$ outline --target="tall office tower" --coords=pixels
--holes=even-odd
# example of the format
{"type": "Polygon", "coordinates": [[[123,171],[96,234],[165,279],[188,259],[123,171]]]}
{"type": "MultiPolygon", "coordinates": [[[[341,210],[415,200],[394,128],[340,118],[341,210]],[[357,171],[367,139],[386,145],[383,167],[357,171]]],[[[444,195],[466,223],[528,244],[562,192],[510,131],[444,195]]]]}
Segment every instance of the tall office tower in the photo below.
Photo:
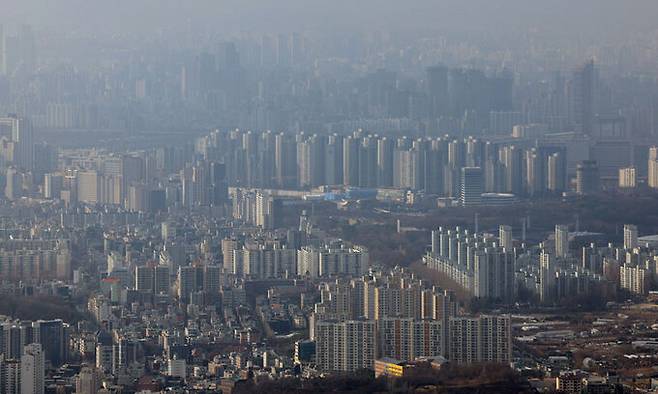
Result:
{"type": "Polygon", "coordinates": [[[482,169],[479,167],[462,167],[461,186],[461,204],[464,206],[475,206],[480,205],[482,201],[483,185],[483,178],[482,169]]]}
{"type": "Polygon", "coordinates": [[[149,293],[156,293],[155,290],[155,268],[157,267],[146,265],[148,266],[141,266],[135,267],[135,290],[142,292],[149,293]]]}
{"type": "Polygon", "coordinates": [[[76,378],[76,394],[96,394],[100,387],[100,378],[98,373],[95,368],[88,366],[83,366],[76,378]]]}
{"type": "Polygon", "coordinates": [[[45,356],[41,344],[34,343],[25,346],[21,360],[21,394],[43,394],[45,391],[45,356]]]}
{"type": "Polygon", "coordinates": [[[624,224],[624,248],[631,250],[638,247],[638,231],[637,226],[630,224],[624,224]]]}
{"type": "Polygon", "coordinates": [[[178,297],[181,302],[185,303],[189,303],[191,293],[197,292],[202,288],[203,280],[203,271],[201,267],[191,266],[184,267],[179,267],[178,276],[178,297]]]}
{"type": "Polygon", "coordinates": [[[35,342],[41,344],[42,349],[46,360],[50,362],[53,366],[59,366],[66,362],[68,355],[68,348],[67,327],[60,318],[55,320],[39,320],[33,323],[34,337],[35,342]]]}
{"type": "Polygon", "coordinates": [[[291,136],[282,133],[275,135],[275,151],[276,183],[279,188],[292,188],[297,186],[297,154],[296,143],[293,137],[291,136]]]}
{"type": "Polygon", "coordinates": [[[625,168],[620,168],[619,171],[618,187],[621,189],[633,189],[637,187],[637,173],[635,167],[627,167],[625,168]]]}
{"type": "Polygon", "coordinates": [[[576,190],[578,194],[584,195],[596,193],[600,191],[600,183],[599,168],[596,161],[587,160],[577,164],[576,175],[576,190]]]}
{"type": "Polygon", "coordinates": [[[389,187],[393,186],[394,161],[393,161],[395,145],[394,140],[386,137],[382,137],[377,142],[377,156],[378,178],[377,183],[379,187],[389,187]]]}
{"type": "Polygon", "coordinates": [[[561,192],[566,190],[567,178],[567,167],[566,169],[567,162],[565,157],[560,153],[553,153],[548,156],[548,184],[547,186],[549,191],[555,193],[561,192]]]}
{"type": "Polygon", "coordinates": [[[595,111],[594,99],[597,81],[597,73],[593,61],[590,61],[575,70],[573,77],[570,83],[571,119],[572,123],[575,127],[576,131],[586,134],[591,134],[593,131],[595,111]]]}
{"type": "Polygon", "coordinates": [[[569,253],[569,230],[567,225],[555,225],[555,251],[556,257],[560,258],[564,258],[568,257],[569,253]]]}
{"type": "Polygon", "coordinates": [[[552,302],[554,298],[553,296],[556,278],[555,277],[555,262],[552,254],[543,251],[540,257],[540,301],[543,303],[547,303],[552,302]]]}
{"type": "Polygon", "coordinates": [[[658,146],[653,146],[649,148],[648,169],[648,178],[647,182],[649,187],[654,189],[658,188],[658,146]]]}
{"type": "Polygon", "coordinates": [[[158,265],[154,267],[154,277],[153,292],[156,294],[163,294],[167,295],[170,291],[170,284],[171,280],[170,275],[170,270],[168,266],[162,265],[158,265]]]}
{"type": "Polygon", "coordinates": [[[490,362],[509,363],[511,359],[512,345],[511,338],[511,322],[509,316],[493,316],[483,315],[479,317],[454,317],[450,319],[449,340],[449,359],[459,364],[469,364],[479,362],[490,362]]]}
{"type": "Polygon", "coordinates": [[[504,146],[499,152],[504,174],[504,186],[503,191],[517,195],[521,195],[523,192],[523,150],[514,146],[504,146]]]}
{"type": "Polygon", "coordinates": [[[360,148],[359,150],[360,140],[353,136],[349,136],[343,139],[343,183],[347,186],[358,186],[359,180],[359,156],[360,148]]]}
{"type": "Polygon", "coordinates": [[[343,185],[343,146],[342,137],[336,134],[329,136],[327,141],[325,157],[326,161],[325,166],[325,183],[328,185],[343,185]]]}
{"type": "Polygon", "coordinates": [[[203,290],[212,295],[219,294],[221,287],[221,266],[215,265],[203,265],[203,290]]]}
{"type": "Polygon", "coordinates": [[[319,370],[326,372],[351,372],[361,369],[373,369],[376,353],[376,325],[374,320],[351,320],[343,322],[327,321],[320,321],[315,327],[316,353],[316,364],[319,370]]]}
{"type": "Polygon", "coordinates": [[[506,250],[506,251],[510,251],[513,247],[512,227],[507,225],[499,225],[499,238],[500,246],[506,250]]]}

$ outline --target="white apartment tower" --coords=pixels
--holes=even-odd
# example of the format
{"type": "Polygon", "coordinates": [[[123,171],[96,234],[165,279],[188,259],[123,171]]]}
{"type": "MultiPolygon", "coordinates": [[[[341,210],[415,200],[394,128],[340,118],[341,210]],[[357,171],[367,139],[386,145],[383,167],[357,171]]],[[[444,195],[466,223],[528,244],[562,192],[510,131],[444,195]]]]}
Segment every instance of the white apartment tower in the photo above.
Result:
{"type": "Polygon", "coordinates": [[[25,346],[23,354],[21,357],[21,394],[43,394],[45,389],[45,360],[44,353],[40,344],[33,343],[25,346]]]}
{"type": "Polygon", "coordinates": [[[624,227],[624,248],[628,250],[632,250],[638,246],[638,231],[637,226],[630,224],[626,224],[624,227]]]}
{"type": "Polygon", "coordinates": [[[555,230],[555,253],[558,258],[564,258],[568,257],[569,253],[569,231],[567,225],[556,225],[555,230]]]}

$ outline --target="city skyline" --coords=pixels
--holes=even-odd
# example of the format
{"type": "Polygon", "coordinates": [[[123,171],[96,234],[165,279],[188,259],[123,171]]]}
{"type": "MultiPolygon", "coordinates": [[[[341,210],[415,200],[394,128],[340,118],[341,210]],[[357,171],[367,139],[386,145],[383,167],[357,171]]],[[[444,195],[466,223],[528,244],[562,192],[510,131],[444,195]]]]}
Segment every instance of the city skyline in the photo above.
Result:
{"type": "Polygon", "coordinates": [[[604,393],[658,392],[658,373],[654,367],[658,310],[658,5],[654,0],[413,0],[308,1],[275,0],[3,0],[0,15],[0,394],[301,393],[355,392],[604,393]]]}

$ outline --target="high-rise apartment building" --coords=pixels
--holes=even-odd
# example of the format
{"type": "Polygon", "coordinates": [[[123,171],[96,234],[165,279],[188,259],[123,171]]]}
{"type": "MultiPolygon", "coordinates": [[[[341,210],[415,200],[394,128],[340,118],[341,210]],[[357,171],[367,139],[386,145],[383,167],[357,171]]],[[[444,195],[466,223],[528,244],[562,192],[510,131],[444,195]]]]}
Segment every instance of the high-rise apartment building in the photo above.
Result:
{"type": "Polygon", "coordinates": [[[649,148],[648,171],[648,180],[647,182],[649,187],[654,189],[658,188],[658,146],[653,146],[649,148]]]}
{"type": "Polygon", "coordinates": [[[511,362],[512,348],[511,321],[509,316],[490,316],[485,315],[478,317],[454,317],[450,319],[449,338],[449,359],[460,364],[467,364],[479,362],[488,362],[507,363],[511,362]]]}
{"type": "MultiPolygon", "coordinates": [[[[0,381],[0,387],[5,394],[21,394],[21,362],[20,357],[11,359],[4,357],[0,357],[0,381]]],[[[20,353],[22,354],[22,349],[20,353]]]]}
{"type": "Polygon", "coordinates": [[[568,257],[569,253],[569,231],[567,225],[556,225],[555,230],[555,253],[556,257],[560,258],[564,258],[568,257]]]}
{"type": "Polygon", "coordinates": [[[543,252],[540,256],[540,289],[539,293],[541,303],[548,303],[554,301],[555,273],[555,266],[554,257],[551,253],[543,252]]]}
{"type": "Polygon", "coordinates": [[[373,369],[376,356],[376,324],[374,320],[349,320],[344,322],[330,321],[322,321],[317,324],[315,335],[316,345],[316,363],[319,370],[327,372],[351,372],[361,369],[373,369]]]}
{"type": "Polygon", "coordinates": [[[473,267],[474,276],[473,291],[475,297],[492,299],[510,303],[514,301],[514,292],[515,288],[514,275],[515,271],[514,256],[511,252],[502,250],[498,248],[484,248],[484,249],[474,252],[473,267]]]}
{"type": "Polygon", "coordinates": [[[95,368],[88,366],[83,366],[76,378],[76,394],[96,394],[100,387],[100,378],[98,373],[95,368]]]}
{"type": "Polygon", "coordinates": [[[0,158],[2,161],[11,163],[17,167],[27,171],[33,170],[35,161],[35,148],[34,129],[32,123],[29,119],[19,117],[15,115],[11,115],[7,117],[0,118],[0,138],[5,138],[5,146],[1,152],[4,157],[0,158]]]}
{"type": "Polygon", "coordinates": [[[619,188],[624,189],[633,189],[637,187],[637,175],[635,167],[626,167],[619,169],[619,177],[618,184],[619,188]]]}
{"type": "Polygon", "coordinates": [[[45,391],[45,353],[42,349],[42,344],[34,343],[26,346],[21,357],[21,374],[20,378],[21,384],[21,394],[43,394],[45,391]]]}
{"type": "Polygon", "coordinates": [[[567,175],[566,160],[560,152],[549,154],[547,163],[548,167],[548,184],[547,186],[549,191],[554,193],[561,192],[566,190],[567,175]]]}
{"type": "Polygon", "coordinates": [[[512,227],[507,225],[499,225],[499,234],[500,246],[507,251],[511,250],[513,246],[512,227]]]}
{"type": "Polygon", "coordinates": [[[363,275],[367,270],[369,266],[369,254],[366,248],[360,246],[356,246],[349,248],[341,245],[338,247],[329,247],[317,248],[308,246],[299,250],[297,254],[297,273],[303,276],[307,275],[314,278],[345,274],[350,274],[356,276],[363,275]]]}
{"type": "Polygon", "coordinates": [[[446,351],[444,348],[444,322],[440,320],[418,320],[411,318],[385,318],[378,321],[378,352],[380,357],[388,357],[400,360],[414,360],[421,357],[433,358],[446,356],[446,351]]]}
{"type": "Polygon", "coordinates": [[[638,246],[638,231],[637,226],[630,224],[626,224],[623,231],[624,235],[623,244],[624,242],[624,248],[632,250],[638,246]]]}

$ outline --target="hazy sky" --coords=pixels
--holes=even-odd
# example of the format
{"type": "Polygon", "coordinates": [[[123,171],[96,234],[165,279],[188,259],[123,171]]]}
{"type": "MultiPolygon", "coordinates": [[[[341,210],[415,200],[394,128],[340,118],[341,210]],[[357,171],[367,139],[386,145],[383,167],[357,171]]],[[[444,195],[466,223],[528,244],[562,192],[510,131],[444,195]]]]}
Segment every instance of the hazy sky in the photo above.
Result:
{"type": "Polygon", "coordinates": [[[146,33],[161,30],[178,30],[192,26],[219,32],[260,31],[361,30],[406,30],[415,28],[462,31],[485,30],[509,31],[532,28],[551,31],[617,32],[658,29],[658,0],[652,0],[0,0],[0,22],[11,24],[29,23],[38,26],[57,27],[66,30],[96,31],[100,33],[146,33]]]}

